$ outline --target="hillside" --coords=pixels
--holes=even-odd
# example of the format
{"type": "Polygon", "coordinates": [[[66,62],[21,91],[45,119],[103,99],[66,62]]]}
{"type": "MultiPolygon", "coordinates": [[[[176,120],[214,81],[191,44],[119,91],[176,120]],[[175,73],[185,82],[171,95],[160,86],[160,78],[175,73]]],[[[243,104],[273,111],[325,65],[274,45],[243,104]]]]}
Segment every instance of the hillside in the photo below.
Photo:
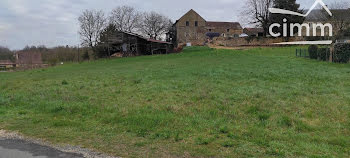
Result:
{"type": "Polygon", "coordinates": [[[95,61],[78,64],[74,63],[45,69],[22,72],[0,73],[0,128],[19,132],[25,135],[57,143],[68,143],[123,157],[304,157],[348,157],[350,152],[350,65],[329,63],[294,57],[294,47],[243,50],[219,50],[202,47],[186,48],[183,53],[157,56],[149,56],[95,61]]]}

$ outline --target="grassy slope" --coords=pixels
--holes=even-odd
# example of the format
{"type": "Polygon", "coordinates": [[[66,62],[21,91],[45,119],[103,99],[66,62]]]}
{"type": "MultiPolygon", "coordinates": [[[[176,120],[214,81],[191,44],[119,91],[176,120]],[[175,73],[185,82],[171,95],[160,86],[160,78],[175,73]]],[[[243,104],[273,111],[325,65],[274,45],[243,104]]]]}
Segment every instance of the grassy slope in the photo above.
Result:
{"type": "Polygon", "coordinates": [[[69,143],[124,157],[152,156],[192,156],[245,157],[249,156],[260,157],[296,157],[311,156],[346,157],[350,155],[350,66],[316,61],[293,57],[293,48],[267,48],[244,51],[224,50],[214,50],[206,48],[191,48],[180,54],[107,60],[78,64],[72,64],[41,70],[10,73],[0,73],[0,128],[18,131],[26,135],[41,138],[58,143],[69,143]]]}

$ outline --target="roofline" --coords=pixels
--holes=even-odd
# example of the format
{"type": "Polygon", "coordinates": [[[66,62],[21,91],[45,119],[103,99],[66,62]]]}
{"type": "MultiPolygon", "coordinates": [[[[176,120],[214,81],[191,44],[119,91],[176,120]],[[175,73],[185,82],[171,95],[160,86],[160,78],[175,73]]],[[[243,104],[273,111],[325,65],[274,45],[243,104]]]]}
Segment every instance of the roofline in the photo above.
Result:
{"type": "Polygon", "coordinates": [[[224,23],[240,23],[238,22],[234,22],[220,21],[205,21],[207,22],[211,22],[224,23]]]}
{"type": "Polygon", "coordinates": [[[164,41],[157,40],[149,38],[147,38],[141,35],[134,33],[122,31],[118,31],[120,32],[134,36],[138,37],[145,40],[149,42],[158,43],[168,44],[172,44],[172,43],[164,41]]]}
{"type": "Polygon", "coordinates": [[[191,9],[183,15],[177,20],[175,20],[177,21],[173,24],[176,25],[178,21],[191,11],[195,12],[197,14],[203,19],[205,20],[203,21],[206,21],[200,14],[193,9],[191,9]]]}

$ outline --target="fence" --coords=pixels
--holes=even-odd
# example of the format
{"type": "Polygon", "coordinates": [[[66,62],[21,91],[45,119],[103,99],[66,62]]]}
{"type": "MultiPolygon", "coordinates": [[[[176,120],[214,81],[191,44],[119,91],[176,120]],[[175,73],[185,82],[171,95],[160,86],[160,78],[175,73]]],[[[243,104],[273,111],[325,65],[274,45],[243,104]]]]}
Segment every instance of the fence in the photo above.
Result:
{"type": "Polygon", "coordinates": [[[310,56],[310,53],[308,49],[303,49],[299,48],[295,50],[295,53],[296,57],[312,58],[310,57],[313,56],[315,56],[314,60],[315,59],[325,61],[330,61],[334,62],[331,57],[331,52],[330,48],[326,47],[322,47],[324,48],[318,48],[316,53],[318,54],[312,55],[310,56]]]}
{"type": "Polygon", "coordinates": [[[296,52],[296,57],[300,57],[309,58],[310,56],[308,50],[309,49],[296,49],[295,54],[296,52]]]}

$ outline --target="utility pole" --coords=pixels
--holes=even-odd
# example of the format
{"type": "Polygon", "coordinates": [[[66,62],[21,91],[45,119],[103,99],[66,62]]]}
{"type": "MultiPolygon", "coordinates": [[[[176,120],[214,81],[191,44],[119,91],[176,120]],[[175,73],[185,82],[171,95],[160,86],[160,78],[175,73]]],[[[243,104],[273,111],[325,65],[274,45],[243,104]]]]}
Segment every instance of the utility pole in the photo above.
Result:
{"type": "Polygon", "coordinates": [[[78,61],[80,64],[80,48],[78,43],[78,61]]]}

